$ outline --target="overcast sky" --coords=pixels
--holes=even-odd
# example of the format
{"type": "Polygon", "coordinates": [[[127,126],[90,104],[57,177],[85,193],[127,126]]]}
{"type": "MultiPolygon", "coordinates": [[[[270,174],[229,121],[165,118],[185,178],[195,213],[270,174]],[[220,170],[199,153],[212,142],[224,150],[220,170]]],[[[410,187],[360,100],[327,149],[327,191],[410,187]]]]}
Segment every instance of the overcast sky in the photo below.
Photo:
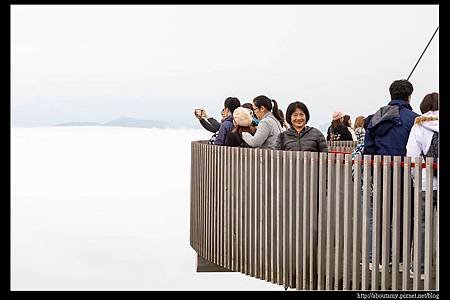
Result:
{"type": "MultiPolygon", "coordinates": [[[[37,126],[76,121],[105,122],[122,116],[167,121],[174,121],[199,126],[193,116],[193,108],[204,107],[212,116],[219,117],[225,97],[236,96],[243,102],[250,102],[255,96],[263,94],[278,101],[283,111],[291,101],[302,101],[308,106],[311,116],[310,125],[316,126],[328,121],[333,110],[340,109],[352,116],[369,114],[389,101],[388,87],[393,80],[407,77],[439,23],[439,5],[362,5],[316,6],[230,5],[224,6],[214,5],[108,5],[11,5],[11,117],[13,126],[37,126]]],[[[412,96],[412,106],[417,112],[424,94],[439,90],[439,31],[411,78],[415,90],[412,96]]]]}

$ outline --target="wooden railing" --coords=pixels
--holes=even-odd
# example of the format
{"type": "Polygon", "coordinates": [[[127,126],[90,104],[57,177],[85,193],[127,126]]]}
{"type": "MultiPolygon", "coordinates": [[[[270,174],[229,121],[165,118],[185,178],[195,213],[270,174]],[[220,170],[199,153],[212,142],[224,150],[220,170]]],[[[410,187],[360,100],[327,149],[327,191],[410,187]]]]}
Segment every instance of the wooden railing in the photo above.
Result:
{"type": "Polygon", "coordinates": [[[356,147],[357,143],[356,141],[327,141],[327,144],[329,151],[338,152],[346,152],[351,153],[354,149],[356,147]]]}
{"type": "Polygon", "coordinates": [[[410,157],[402,157],[378,156],[356,156],[353,161],[350,154],[317,153],[229,147],[209,145],[205,142],[191,142],[191,169],[190,244],[202,258],[219,266],[277,284],[301,290],[322,290],[345,289],[362,290],[439,289],[439,192],[437,192],[437,206],[433,207],[433,163],[431,159],[426,160],[426,189],[423,213],[421,191],[422,164],[419,158],[412,169],[410,157]],[[424,253],[424,277],[416,271],[411,276],[410,266],[419,271],[422,250],[424,253]],[[424,234],[419,228],[420,218],[424,213],[425,219],[424,234]],[[369,260],[369,241],[370,235],[372,244],[372,264],[369,260]],[[372,235],[368,234],[371,215],[373,219],[372,235]],[[424,243],[412,242],[418,241],[424,235],[424,243]],[[411,183],[411,174],[417,179],[411,183]],[[409,237],[414,227],[413,238],[409,237]],[[372,203],[373,213],[369,212],[372,203]],[[403,233],[399,232],[402,223],[403,233]]]}

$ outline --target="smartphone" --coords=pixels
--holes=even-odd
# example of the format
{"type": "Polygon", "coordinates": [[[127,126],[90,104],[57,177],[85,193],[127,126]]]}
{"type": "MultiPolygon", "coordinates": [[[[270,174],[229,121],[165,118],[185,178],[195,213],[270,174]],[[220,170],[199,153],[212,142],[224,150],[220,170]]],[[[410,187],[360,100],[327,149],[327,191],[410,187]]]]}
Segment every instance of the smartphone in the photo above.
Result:
{"type": "Polygon", "coordinates": [[[195,114],[201,116],[203,111],[203,109],[195,109],[195,114]]]}

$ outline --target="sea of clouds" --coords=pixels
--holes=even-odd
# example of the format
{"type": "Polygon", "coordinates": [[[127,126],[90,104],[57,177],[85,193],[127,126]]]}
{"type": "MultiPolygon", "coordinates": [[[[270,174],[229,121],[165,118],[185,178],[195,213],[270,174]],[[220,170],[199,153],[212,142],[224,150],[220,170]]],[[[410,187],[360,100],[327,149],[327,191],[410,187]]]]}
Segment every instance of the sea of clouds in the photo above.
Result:
{"type": "Polygon", "coordinates": [[[191,140],[208,140],[211,134],[204,130],[173,130],[109,127],[42,127],[24,128],[12,127],[11,132],[11,290],[282,290],[283,287],[238,273],[196,273],[196,253],[189,244],[190,160],[191,140]]]}

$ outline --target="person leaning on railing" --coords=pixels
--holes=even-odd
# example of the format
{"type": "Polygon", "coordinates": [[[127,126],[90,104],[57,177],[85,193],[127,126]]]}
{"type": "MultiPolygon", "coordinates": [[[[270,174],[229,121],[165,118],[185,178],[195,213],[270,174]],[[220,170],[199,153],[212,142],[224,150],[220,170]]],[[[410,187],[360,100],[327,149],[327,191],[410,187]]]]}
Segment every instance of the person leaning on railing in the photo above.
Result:
{"type": "Polygon", "coordinates": [[[344,115],[343,121],[344,127],[345,125],[351,134],[352,138],[353,141],[357,141],[357,137],[353,128],[352,129],[351,118],[349,115],[344,115]]]}
{"type": "MultiPolygon", "coordinates": [[[[409,135],[415,119],[419,115],[413,111],[410,102],[413,91],[413,85],[407,80],[402,79],[392,82],[389,89],[391,99],[388,105],[381,107],[372,115],[368,116],[368,123],[365,134],[363,154],[367,155],[406,156],[406,146],[409,135]]],[[[373,204],[370,200],[369,205],[369,256],[371,259],[372,251],[372,226],[373,204]]],[[[400,220],[399,224],[400,236],[403,236],[403,201],[400,204],[400,220]]],[[[404,183],[401,179],[399,191],[401,200],[403,198],[404,188],[404,183]]],[[[403,258],[403,244],[400,242],[400,262],[403,258]]],[[[391,199],[390,219],[392,219],[392,207],[393,203],[391,199]]],[[[380,196],[383,192],[383,185],[380,186],[380,196]]],[[[403,177],[403,169],[401,169],[400,177],[403,177]]],[[[391,176],[391,187],[392,185],[393,176],[391,176]]],[[[393,190],[389,189],[392,197],[393,190]]],[[[412,231],[410,231],[410,236],[412,235],[412,231]]]]}
{"type": "Polygon", "coordinates": [[[307,126],[310,116],[308,109],[304,103],[298,101],[290,104],[289,105],[286,111],[286,122],[290,125],[289,129],[279,134],[277,138],[275,149],[282,150],[299,151],[328,152],[327,143],[323,134],[316,128],[307,126]]]}
{"type": "Polygon", "coordinates": [[[243,132],[242,135],[243,140],[251,147],[275,149],[276,139],[280,132],[284,131],[282,122],[283,121],[278,112],[278,105],[276,101],[270,99],[263,95],[259,95],[253,101],[253,112],[260,121],[258,125],[255,133],[253,136],[248,132],[243,132]],[[272,107],[272,101],[274,104],[272,107]]]}
{"type": "Polygon", "coordinates": [[[253,110],[243,107],[239,107],[234,110],[233,115],[233,120],[234,126],[231,132],[228,133],[225,140],[225,146],[238,147],[249,147],[247,143],[242,139],[242,133],[247,132],[254,136],[255,130],[256,132],[256,127],[253,123],[252,116],[253,118],[253,110]]]}
{"type": "MultiPolygon", "coordinates": [[[[439,93],[432,93],[425,96],[420,105],[422,116],[416,117],[414,124],[412,127],[407,144],[407,155],[413,158],[420,157],[424,159],[428,157],[433,157],[435,164],[439,155],[439,93]]],[[[422,214],[420,220],[421,244],[421,248],[424,249],[425,219],[425,200],[426,182],[427,178],[425,168],[422,171],[422,199],[421,203],[422,209],[422,214]]],[[[437,171],[433,176],[433,206],[436,210],[437,202],[437,192],[438,188],[437,171]]],[[[424,250],[421,253],[421,272],[423,275],[424,269],[424,250]]],[[[413,271],[411,267],[411,272],[413,271]]]]}
{"type": "Polygon", "coordinates": [[[357,145],[364,144],[365,129],[364,122],[365,124],[365,120],[364,116],[357,116],[354,123],[354,130],[356,137],[357,145]]]}
{"type": "Polygon", "coordinates": [[[351,134],[347,127],[343,124],[344,117],[344,113],[340,111],[335,111],[332,115],[332,121],[330,126],[328,127],[327,132],[327,141],[352,141],[353,139],[351,134]]]}
{"type": "Polygon", "coordinates": [[[225,117],[222,121],[221,125],[218,132],[217,136],[214,141],[214,145],[224,145],[227,134],[231,131],[234,125],[233,122],[233,115],[234,110],[240,106],[240,102],[238,98],[232,97],[228,97],[224,102],[224,109],[223,109],[225,117]]]}

